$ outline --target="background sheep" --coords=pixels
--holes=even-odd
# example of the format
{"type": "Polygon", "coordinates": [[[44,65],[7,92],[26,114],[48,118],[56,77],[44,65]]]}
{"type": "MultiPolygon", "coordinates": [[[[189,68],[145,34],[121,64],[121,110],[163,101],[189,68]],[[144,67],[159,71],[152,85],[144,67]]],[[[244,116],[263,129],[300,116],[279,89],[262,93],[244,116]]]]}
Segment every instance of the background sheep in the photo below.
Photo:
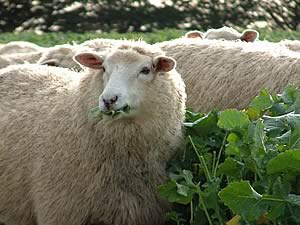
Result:
{"type": "Polygon", "coordinates": [[[158,44],[168,55],[176,59],[177,63],[177,69],[182,76],[186,84],[187,96],[187,107],[191,107],[197,111],[206,112],[211,110],[216,107],[220,109],[231,108],[245,108],[253,97],[257,95],[263,87],[275,92],[281,92],[287,84],[292,83],[300,86],[300,54],[290,51],[286,48],[273,43],[256,42],[252,43],[209,40],[188,42],[182,41],[172,41],[158,44]]]}
{"type": "Polygon", "coordinates": [[[44,52],[44,54],[43,54],[38,62],[40,64],[45,64],[53,66],[68,68],[71,68],[77,70],[81,70],[82,68],[73,60],[73,56],[74,56],[78,53],[85,51],[88,51],[89,49],[93,49],[93,51],[101,52],[105,55],[105,51],[112,48],[112,47],[124,42],[123,40],[103,39],[98,38],[100,39],[95,39],[86,41],[79,45],[75,44],[71,45],[72,44],[58,45],[53,47],[44,52]]]}
{"type": "Polygon", "coordinates": [[[218,39],[229,40],[239,40],[249,42],[253,42],[259,38],[259,34],[256,30],[248,29],[245,30],[241,33],[234,29],[233,28],[224,26],[224,27],[216,29],[210,29],[203,33],[199,31],[193,31],[187,32],[185,36],[189,38],[193,38],[198,37],[203,39],[207,39],[214,40],[212,39],[220,40],[218,39]]]}
{"type": "Polygon", "coordinates": [[[28,63],[37,63],[37,62],[40,58],[42,54],[42,52],[32,52],[28,53],[24,53],[8,54],[0,55],[0,69],[5,67],[9,65],[23,64],[28,63]]]}
{"type": "Polygon", "coordinates": [[[300,41],[298,40],[283,40],[278,43],[281,45],[283,45],[287,47],[288,48],[293,51],[298,52],[300,53],[300,41]]]}
{"type": "Polygon", "coordinates": [[[47,51],[44,51],[40,58],[37,62],[39,64],[53,66],[68,68],[71,68],[77,70],[77,71],[82,69],[79,65],[79,64],[74,61],[73,58],[77,53],[90,50],[89,48],[74,44],[73,45],[69,44],[66,44],[62,45],[57,45],[48,49],[47,51]]]}
{"type": "Polygon", "coordinates": [[[87,223],[126,225],[144,225],[161,224],[168,204],[157,196],[156,189],[166,178],[165,169],[166,163],[182,141],[182,124],[184,117],[184,109],[185,95],[183,82],[179,74],[173,69],[176,61],[163,55],[160,50],[141,42],[133,42],[119,47],[104,58],[94,53],[82,53],[75,56],[75,60],[92,69],[78,77],[78,73],[66,69],[37,65],[28,65],[10,66],[0,71],[0,214],[0,221],[8,225],[31,225],[35,223],[45,225],[79,225],[87,223]],[[122,114],[113,119],[105,115],[100,122],[87,117],[88,111],[99,104],[99,109],[105,112],[118,109],[128,104],[131,109],[128,114],[122,114]]]}
{"type": "Polygon", "coordinates": [[[23,41],[13,41],[1,46],[0,47],[0,54],[8,54],[25,53],[42,51],[46,48],[44,48],[32,43],[23,41]]]}

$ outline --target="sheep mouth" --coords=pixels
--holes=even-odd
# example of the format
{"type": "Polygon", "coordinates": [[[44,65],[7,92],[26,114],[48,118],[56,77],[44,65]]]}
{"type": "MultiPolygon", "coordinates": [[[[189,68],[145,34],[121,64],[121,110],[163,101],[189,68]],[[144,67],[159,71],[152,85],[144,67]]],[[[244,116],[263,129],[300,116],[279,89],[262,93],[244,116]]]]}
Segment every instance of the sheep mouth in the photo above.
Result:
{"type": "Polygon", "coordinates": [[[89,113],[89,117],[91,117],[96,120],[101,120],[103,119],[103,115],[113,118],[114,118],[122,114],[129,114],[130,110],[130,106],[128,104],[116,110],[102,111],[98,106],[94,108],[90,109],[89,113]]]}
{"type": "Polygon", "coordinates": [[[130,106],[129,105],[125,105],[125,106],[120,108],[116,110],[113,110],[102,112],[103,115],[112,116],[110,117],[114,118],[121,114],[129,114],[130,108],[130,106]]]}

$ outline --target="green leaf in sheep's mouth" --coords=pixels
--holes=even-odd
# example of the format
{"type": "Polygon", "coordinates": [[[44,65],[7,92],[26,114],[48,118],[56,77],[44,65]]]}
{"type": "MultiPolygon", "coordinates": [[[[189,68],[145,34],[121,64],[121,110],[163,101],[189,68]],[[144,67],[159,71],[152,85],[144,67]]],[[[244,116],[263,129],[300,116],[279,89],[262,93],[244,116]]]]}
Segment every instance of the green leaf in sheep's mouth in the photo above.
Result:
{"type": "Polygon", "coordinates": [[[103,116],[100,110],[99,109],[98,105],[97,107],[95,107],[91,109],[90,109],[88,114],[90,118],[92,118],[96,120],[102,120],[103,116]]]}
{"type": "Polygon", "coordinates": [[[117,110],[112,110],[108,112],[103,112],[103,114],[111,116],[113,118],[114,118],[118,115],[124,113],[128,114],[130,110],[130,106],[128,105],[124,106],[124,107],[117,110]]]}
{"type": "Polygon", "coordinates": [[[101,111],[99,108],[99,107],[92,108],[89,113],[93,119],[94,118],[100,120],[103,118],[103,115],[112,116],[110,117],[114,118],[118,115],[124,113],[128,114],[130,110],[130,106],[128,105],[125,106],[117,110],[113,110],[106,112],[101,111]]]}

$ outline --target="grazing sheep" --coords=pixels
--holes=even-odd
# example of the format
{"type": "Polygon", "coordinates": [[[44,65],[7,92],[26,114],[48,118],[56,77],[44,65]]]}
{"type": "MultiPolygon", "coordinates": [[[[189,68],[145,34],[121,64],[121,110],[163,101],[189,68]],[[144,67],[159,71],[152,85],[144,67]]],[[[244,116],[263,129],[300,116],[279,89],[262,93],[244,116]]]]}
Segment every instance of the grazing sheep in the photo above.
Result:
{"type": "Polygon", "coordinates": [[[0,69],[5,67],[9,65],[23,64],[28,63],[37,63],[43,53],[44,52],[32,52],[28,53],[24,53],[8,54],[0,55],[0,69]]]}
{"type": "Polygon", "coordinates": [[[78,71],[82,69],[73,59],[73,56],[80,52],[87,51],[90,49],[94,49],[92,50],[98,52],[103,52],[104,55],[106,51],[106,50],[110,49],[114,46],[122,43],[124,40],[102,39],[98,38],[100,39],[95,39],[86,41],[79,45],[75,44],[72,45],[68,44],[62,45],[58,45],[48,49],[49,50],[45,51],[38,62],[40,64],[67,68],[74,69],[78,71]]]}
{"type": "Polygon", "coordinates": [[[13,41],[1,46],[0,47],[0,54],[12,54],[21,53],[38,52],[42,51],[46,48],[44,48],[32,43],[23,41],[13,41]]]}
{"type": "Polygon", "coordinates": [[[300,41],[298,40],[283,40],[279,42],[279,44],[285,46],[289,49],[293,51],[298,52],[300,53],[300,41]]]}
{"type": "Polygon", "coordinates": [[[203,39],[204,35],[205,34],[201,32],[196,30],[191,31],[187,32],[184,36],[186,38],[198,38],[203,39]]]}
{"type": "Polygon", "coordinates": [[[69,44],[66,44],[62,45],[57,45],[48,49],[47,51],[44,51],[37,63],[42,65],[57,66],[55,67],[71,68],[78,71],[82,69],[83,68],[79,66],[79,64],[74,61],[73,58],[77,53],[84,51],[88,51],[90,49],[89,48],[74,44],[73,45],[69,44]]]}
{"type": "Polygon", "coordinates": [[[177,71],[181,73],[186,85],[187,97],[187,107],[192,107],[195,111],[207,112],[216,107],[220,109],[232,108],[237,108],[242,109],[248,106],[251,99],[258,94],[262,88],[266,88],[271,91],[280,92],[287,84],[292,83],[300,86],[300,54],[293,52],[282,46],[272,43],[257,42],[251,43],[214,40],[207,40],[190,42],[180,41],[171,41],[158,44],[166,54],[174,58],[177,63],[177,71]]]}
{"type": "Polygon", "coordinates": [[[239,40],[247,42],[253,42],[258,39],[259,35],[260,34],[256,31],[251,29],[247,29],[240,33],[236,30],[230,27],[228,27],[224,26],[224,27],[216,29],[211,29],[207,30],[204,34],[198,31],[192,31],[188,32],[185,36],[189,38],[200,37],[203,39],[207,39],[214,40],[212,39],[220,40],[218,39],[229,40],[239,40]]]}
{"type": "Polygon", "coordinates": [[[92,69],[82,72],[82,76],[70,70],[40,65],[26,65],[10,66],[0,71],[0,221],[8,225],[78,225],[85,224],[128,225],[145,225],[162,224],[165,211],[169,208],[168,204],[157,195],[156,187],[167,179],[165,169],[166,163],[177,148],[181,146],[183,138],[182,124],[184,117],[185,94],[183,82],[180,75],[174,70],[175,62],[172,58],[166,57],[161,50],[142,42],[129,42],[117,47],[104,58],[95,53],[79,53],[74,58],[77,62],[92,69]],[[97,105],[104,114],[102,121],[88,116],[89,110],[97,105]],[[125,107],[131,110],[120,114],[113,118],[109,114],[125,107]]]}

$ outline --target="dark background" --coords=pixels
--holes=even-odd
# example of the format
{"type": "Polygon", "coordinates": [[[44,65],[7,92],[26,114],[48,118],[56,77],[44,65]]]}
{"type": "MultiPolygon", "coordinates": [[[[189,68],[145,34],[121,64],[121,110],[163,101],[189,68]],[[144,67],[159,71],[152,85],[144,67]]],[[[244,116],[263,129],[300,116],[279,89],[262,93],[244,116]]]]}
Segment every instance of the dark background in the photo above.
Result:
{"type": "Polygon", "coordinates": [[[54,31],[71,31],[75,32],[96,31],[96,30],[106,32],[115,31],[119,32],[142,31],[151,31],[155,29],[169,28],[205,30],[209,28],[218,28],[224,25],[244,28],[251,23],[259,21],[264,21],[270,29],[279,28],[289,30],[296,30],[300,25],[300,0],[295,1],[285,0],[241,0],[237,1],[231,0],[204,0],[200,1],[178,0],[170,0],[159,6],[152,4],[146,0],[102,0],[98,1],[92,0],[88,1],[58,0],[38,0],[34,1],[18,0],[0,0],[0,32],[7,32],[29,30],[54,31]]]}

